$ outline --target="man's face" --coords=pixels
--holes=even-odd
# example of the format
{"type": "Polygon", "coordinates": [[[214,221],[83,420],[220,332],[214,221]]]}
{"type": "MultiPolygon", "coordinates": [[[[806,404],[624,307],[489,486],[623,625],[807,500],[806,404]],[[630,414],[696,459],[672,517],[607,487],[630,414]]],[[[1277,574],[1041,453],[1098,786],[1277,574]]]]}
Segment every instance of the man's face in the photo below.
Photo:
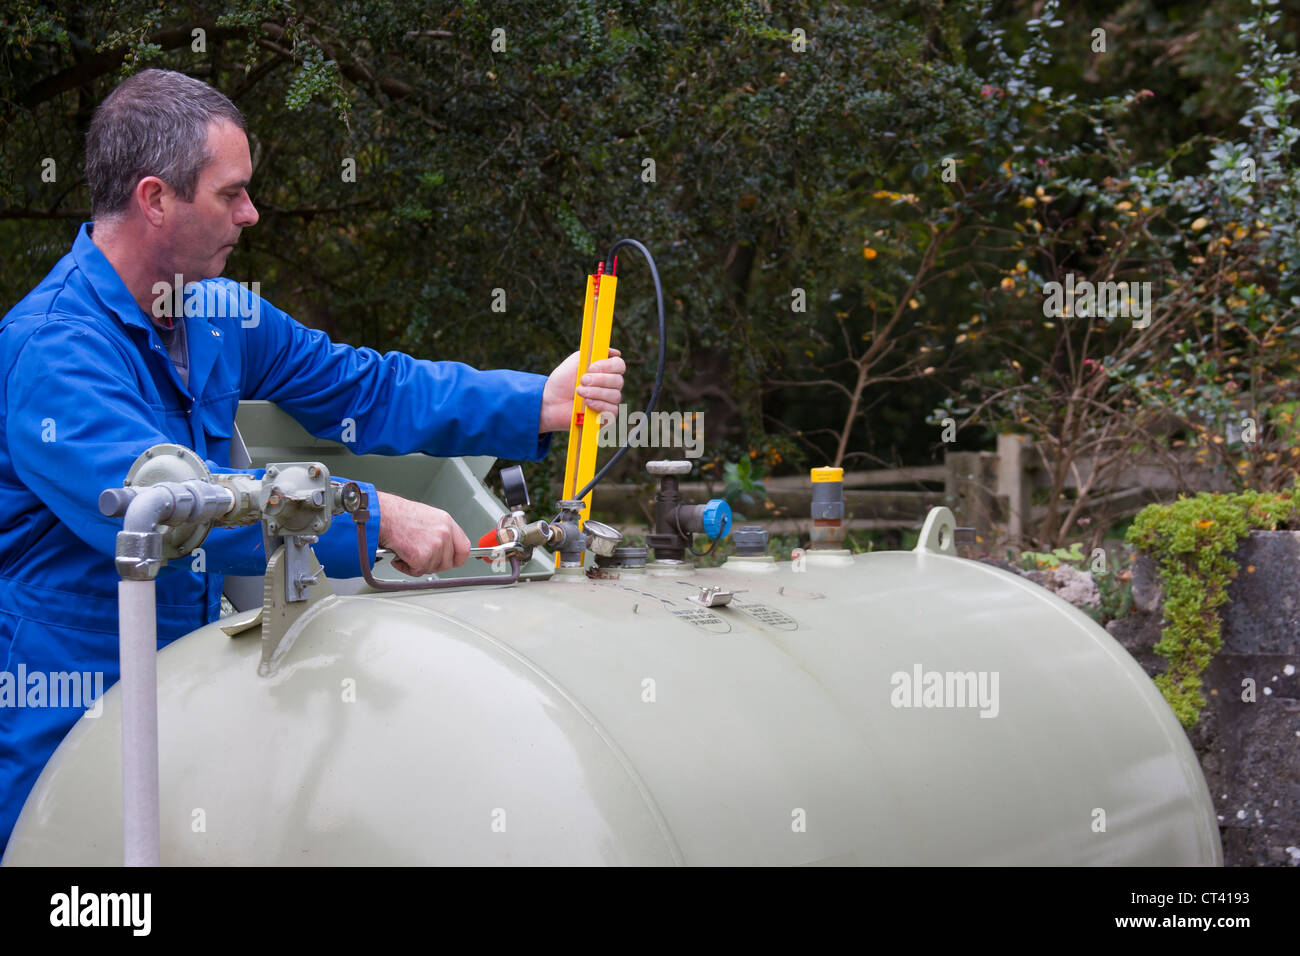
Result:
{"type": "Polygon", "coordinates": [[[209,124],[206,147],[210,160],[200,173],[194,200],[190,204],[171,193],[162,246],[172,263],[165,271],[182,274],[187,282],[219,276],[243,229],[256,223],[259,217],[246,190],[252,171],[247,138],[243,131],[229,121],[221,120],[209,124]]]}

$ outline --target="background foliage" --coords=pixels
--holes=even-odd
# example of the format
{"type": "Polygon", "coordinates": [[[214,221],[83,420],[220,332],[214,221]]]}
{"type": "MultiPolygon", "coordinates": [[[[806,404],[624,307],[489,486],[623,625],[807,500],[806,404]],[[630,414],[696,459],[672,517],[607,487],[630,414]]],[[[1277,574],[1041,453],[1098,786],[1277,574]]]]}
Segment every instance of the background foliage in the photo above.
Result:
{"type": "MultiPolygon", "coordinates": [[[[1238,0],[1199,2],[890,2],[465,2],[236,0],[217,15],[207,4],[120,0],[77,10],[18,0],[0,18],[0,308],[18,301],[66,250],[89,205],[79,158],[92,109],[124,75],[152,64],[182,70],[224,89],[248,116],[256,168],[251,191],[263,217],[230,260],[230,277],[257,281],[275,303],[340,340],[479,365],[547,371],[575,346],[584,278],[613,240],[631,234],[655,252],[670,304],[670,373],[661,407],[705,410],[713,469],[749,456],[774,473],[814,464],[928,463],[942,452],[936,416],[954,416],[962,448],[989,447],[996,431],[1023,430],[1073,456],[1198,447],[1240,486],[1281,487],[1294,472],[1296,191],[1293,143],[1295,7],[1238,0]],[[1152,279],[1162,306],[1150,331],[1098,321],[1043,321],[1041,287],[1069,270],[1081,277],[1152,279]],[[1263,443],[1248,449],[1223,424],[1250,411],[1262,422],[1263,443]],[[1236,164],[1247,153],[1259,163],[1259,182],[1243,189],[1236,164]],[[491,311],[493,289],[506,290],[507,312],[491,311]],[[340,175],[347,158],[357,163],[355,183],[340,175]]],[[[635,259],[623,265],[615,341],[633,361],[629,399],[649,393],[654,309],[646,270],[635,259]]],[[[1041,530],[1044,543],[1059,547],[1073,528],[1068,500],[1041,530]]]]}

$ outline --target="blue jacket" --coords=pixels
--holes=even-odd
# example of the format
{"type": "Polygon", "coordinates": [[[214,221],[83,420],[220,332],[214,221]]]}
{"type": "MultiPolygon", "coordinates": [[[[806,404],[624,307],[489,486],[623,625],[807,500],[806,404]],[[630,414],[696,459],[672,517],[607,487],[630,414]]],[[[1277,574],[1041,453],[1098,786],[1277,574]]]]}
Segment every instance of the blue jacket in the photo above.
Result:
{"type": "MultiPolygon", "coordinates": [[[[0,850],[5,844],[27,795],[50,755],[85,708],[50,699],[51,673],[101,673],[105,689],[118,679],[115,537],[122,520],[103,517],[96,506],[102,489],[120,486],[135,458],[152,445],[166,441],[192,447],[213,471],[228,471],[234,420],[239,399],[272,400],[317,437],[344,440],[359,454],[493,455],[516,460],[540,460],[551,440],[538,434],[544,376],[504,370],[478,371],[460,363],[419,360],[404,354],[338,345],[227,279],[207,280],[184,299],[190,362],[188,389],[181,381],[155,329],[93,240],[86,223],[69,253],[0,323],[0,662],[0,850]]],[[[158,647],[218,618],[223,574],[261,574],[265,565],[259,524],[237,529],[213,529],[203,543],[207,573],[193,571],[189,559],[171,562],[157,578],[158,647]]],[[[331,577],[359,576],[355,524],[340,514],[314,550],[331,577]]],[[[370,545],[377,548],[379,510],[374,486],[360,481],[371,498],[370,545]]]]}

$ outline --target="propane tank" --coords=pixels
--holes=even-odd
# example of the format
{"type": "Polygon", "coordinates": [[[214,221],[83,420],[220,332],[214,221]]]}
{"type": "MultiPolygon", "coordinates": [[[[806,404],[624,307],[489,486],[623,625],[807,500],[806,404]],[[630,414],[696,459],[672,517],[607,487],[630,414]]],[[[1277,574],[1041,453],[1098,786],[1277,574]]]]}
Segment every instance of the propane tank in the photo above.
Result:
{"type": "MultiPolygon", "coordinates": [[[[359,581],[324,580],[265,654],[264,607],[236,613],[170,644],[157,655],[161,862],[170,865],[630,864],[773,865],[1222,864],[1217,822],[1200,767],[1178,722],[1141,667],[1091,618],[1026,579],[956,555],[952,513],[933,509],[914,551],[838,555],[834,561],[774,562],[761,535],[746,531],[741,554],[714,568],[698,568],[667,523],[646,549],[601,546],[593,567],[565,576],[540,556],[525,562],[516,584],[387,593],[359,581]]],[[[113,687],[98,719],[79,721],[50,760],[17,821],[5,865],[117,865],[122,861],[121,700],[113,687]]],[[[317,458],[330,472],[378,482],[401,494],[429,479],[379,455],[359,458],[277,421],[271,434],[253,434],[251,446],[317,458]]],[[[513,513],[486,494],[483,462],[446,461],[427,496],[468,528],[485,528],[513,513]]],[[[674,521],[722,532],[724,515],[678,502],[674,521]]],[[[663,468],[659,506],[667,515],[679,468],[663,468]]]]}

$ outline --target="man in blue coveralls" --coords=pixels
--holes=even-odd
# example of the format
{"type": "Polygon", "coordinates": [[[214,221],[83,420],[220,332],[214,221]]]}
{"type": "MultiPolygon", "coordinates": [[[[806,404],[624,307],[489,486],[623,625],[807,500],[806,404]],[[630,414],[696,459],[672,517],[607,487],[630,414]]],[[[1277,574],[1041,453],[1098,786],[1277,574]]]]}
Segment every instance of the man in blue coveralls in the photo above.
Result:
{"type": "MultiPolygon", "coordinates": [[[[242,115],[224,95],[200,81],[170,71],[147,70],[121,83],[97,109],[87,137],[86,164],[94,222],[82,226],[70,253],[0,323],[0,642],[0,844],[2,851],[25,799],[46,761],[90,701],[71,706],[56,693],[51,674],[103,674],[103,687],[118,679],[115,537],[121,523],[98,513],[99,492],[120,485],[133,461],[149,447],[166,441],[192,447],[213,471],[229,471],[234,419],[239,399],[272,400],[318,437],[348,441],[356,453],[476,455],[538,461],[548,452],[551,432],[568,427],[578,360],[572,354],[549,377],[506,370],[484,371],[333,343],[232,281],[218,278],[242,231],[259,220],[247,190],[253,170],[242,115]],[[157,307],[179,278],[185,291],[183,311],[157,307]]],[[[218,618],[223,574],[261,574],[266,566],[259,525],[212,530],[203,543],[207,574],[174,561],[157,578],[158,647],[218,618]]],[[[372,502],[371,544],[396,552],[395,568],[418,576],[465,563],[469,539],[444,511],[381,492],[361,481],[372,502]]],[[[314,549],[332,577],[359,576],[355,524],[341,514],[314,549]]],[[[611,358],[592,364],[577,390],[596,413],[617,409],[626,365],[613,349],[611,358]]]]}

